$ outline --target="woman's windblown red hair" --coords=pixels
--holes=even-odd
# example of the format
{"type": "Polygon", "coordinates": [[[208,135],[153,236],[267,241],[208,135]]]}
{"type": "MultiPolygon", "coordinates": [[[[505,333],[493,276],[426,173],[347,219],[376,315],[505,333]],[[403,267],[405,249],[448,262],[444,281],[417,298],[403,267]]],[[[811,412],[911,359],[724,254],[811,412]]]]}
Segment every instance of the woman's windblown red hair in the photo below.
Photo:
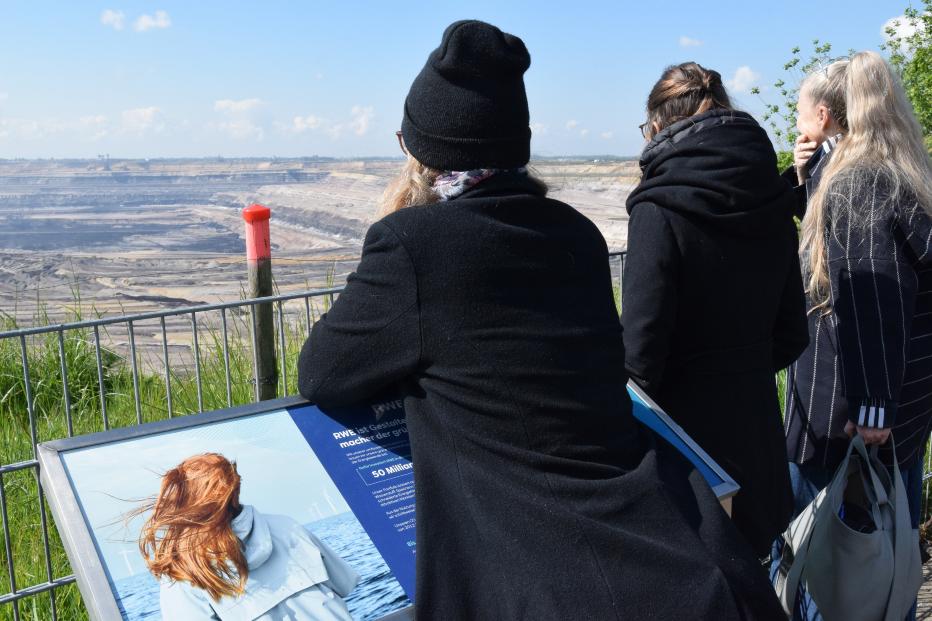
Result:
{"type": "Polygon", "coordinates": [[[232,530],[231,522],[239,510],[240,477],[234,464],[218,453],[206,453],[189,458],[164,474],[157,498],[132,513],[136,515],[152,512],[142,528],[139,538],[139,548],[151,573],[156,577],[186,582],[206,592],[216,601],[225,596],[235,596],[243,593],[248,575],[248,568],[239,539],[232,530]]]}

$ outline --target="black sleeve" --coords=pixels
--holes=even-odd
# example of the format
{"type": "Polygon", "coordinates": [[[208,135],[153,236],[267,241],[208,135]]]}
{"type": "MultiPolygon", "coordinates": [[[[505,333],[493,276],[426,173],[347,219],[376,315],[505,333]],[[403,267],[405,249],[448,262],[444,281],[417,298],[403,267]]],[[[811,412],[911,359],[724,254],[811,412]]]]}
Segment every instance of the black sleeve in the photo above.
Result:
{"type": "Polygon", "coordinates": [[[808,345],[809,339],[806,311],[806,303],[797,249],[795,225],[791,225],[794,229],[791,233],[790,263],[788,275],[785,281],[773,332],[773,351],[774,369],[779,370],[787,367],[795,361],[808,345]]]}
{"type": "Polygon", "coordinates": [[[317,321],[302,349],[298,363],[298,385],[300,394],[314,403],[337,406],[357,402],[381,392],[411,374],[419,363],[421,347],[417,285],[414,267],[408,252],[391,228],[383,222],[377,222],[368,230],[357,270],[348,277],[346,287],[334,303],[332,309],[317,321]]]}
{"type": "Polygon", "coordinates": [[[676,318],[678,280],[680,253],[670,225],[659,208],[649,203],[642,203],[632,210],[628,224],[628,246],[625,261],[622,296],[622,319],[626,369],[631,376],[648,391],[661,384],[670,350],[676,318]]]}
{"type": "Polygon", "coordinates": [[[801,219],[805,216],[807,205],[807,195],[808,197],[807,183],[800,184],[795,166],[791,166],[781,173],[781,177],[789,184],[793,191],[794,197],[796,201],[796,206],[793,213],[794,216],[801,219]]]}
{"type": "Polygon", "coordinates": [[[870,189],[866,190],[850,187],[846,190],[827,194],[825,207],[837,222],[828,243],[828,270],[830,279],[835,330],[840,358],[844,393],[849,404],[848,420],[863,426],[887,428],[894,426],[901,391],[911,327],[917,292],[917,278],[913,267],[896,238],[897,222],[890,205],[883,206],[883,195],[870,189]],[[845,217],[853,211],[863,216],[845,217]]]}

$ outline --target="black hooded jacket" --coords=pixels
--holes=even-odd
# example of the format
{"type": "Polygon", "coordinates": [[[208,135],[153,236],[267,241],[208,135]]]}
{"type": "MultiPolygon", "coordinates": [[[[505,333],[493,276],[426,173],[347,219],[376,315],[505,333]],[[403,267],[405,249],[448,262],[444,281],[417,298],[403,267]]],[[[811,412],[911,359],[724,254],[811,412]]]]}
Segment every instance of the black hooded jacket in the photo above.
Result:
{"type": "Polygon", "coordinates": [[[735,523],[758,554],[764,557],[772,540],[788,523],[792,506],[774,372],[792,363],[808,343],[805,303],[797,254],[797,234],[792,218],[795,202],[790,186],[778,175],[774,150],[764,130],[748,114],[716,109],[673,124],[654,138],[641,155],[642,181],[628,198],[628,251],[624,272],[622,310],[627,371],[742,486],[733,506],[735,523]]]}

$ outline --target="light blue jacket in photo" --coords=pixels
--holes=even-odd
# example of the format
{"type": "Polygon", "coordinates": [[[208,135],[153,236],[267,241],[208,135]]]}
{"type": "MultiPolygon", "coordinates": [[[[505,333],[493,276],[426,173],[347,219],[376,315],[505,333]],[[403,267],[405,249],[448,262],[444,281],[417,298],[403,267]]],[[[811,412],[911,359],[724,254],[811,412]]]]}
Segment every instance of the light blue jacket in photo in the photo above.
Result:
{"type": "Polygon", "coordinates": [[[207,593],[185,582],[163,581],[160,587],[160,603],[163,621],[215,620],[220,621],[353,621],[342,598],[349,594],[360,580],[359,575],[326,545],[292,518],[279,515],[263,515],[250,505],[244,505],[241,512],[232,522],[233,531],[243,543],[249,573],[244,594],[238,597],[224,597],[218,602],[213,601],[207,593]]]}

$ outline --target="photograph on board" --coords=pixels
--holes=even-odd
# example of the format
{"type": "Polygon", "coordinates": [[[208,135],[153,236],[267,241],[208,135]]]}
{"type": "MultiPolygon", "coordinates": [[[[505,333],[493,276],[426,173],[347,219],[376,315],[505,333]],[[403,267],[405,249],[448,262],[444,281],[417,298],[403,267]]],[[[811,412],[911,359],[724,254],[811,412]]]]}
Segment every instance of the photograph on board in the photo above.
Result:
{"type": "Polygon", "coordinates": [[[63,462],[125,621],[182,619],[334,621],[376,619],[410,605],[410,601],[287,411],[283,410],[63,452],[63,462]]]}

